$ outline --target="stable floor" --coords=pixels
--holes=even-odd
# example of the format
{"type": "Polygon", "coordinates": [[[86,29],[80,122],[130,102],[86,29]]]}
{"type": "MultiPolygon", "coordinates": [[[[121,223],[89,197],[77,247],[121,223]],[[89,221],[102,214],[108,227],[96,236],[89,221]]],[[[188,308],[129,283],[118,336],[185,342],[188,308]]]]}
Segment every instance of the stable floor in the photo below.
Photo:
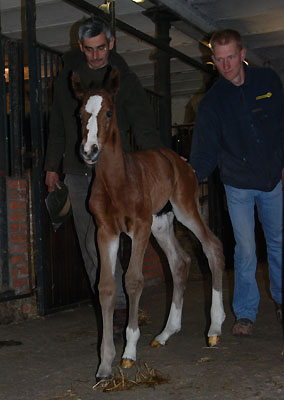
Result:
{"type": "MultiPolygon", "coordinates": [[[[207,348],[205,332],[208,327],[208,316],[210,304],[210,279],[202,279],[196,275],[189,280],[185,296],[182,330],[171,338],[166,346],[161,348],[151,348],[149,344],[152,338],[162,329],[169,301],[170,289],[166,283],[144,289],[140,305],[147,323],[141,326],[141,335],[138,345],[138,359],[135,367],[125,371],[130,377],[135,375],[140,367],[143,372],[146,362],[147,368],[156,370],[164,377],[169,379],[169,383],[153,387],[144,387],[138,386],[133,390],[106,393],[92,387],[96,384],[95,374],[98,364],[98,333],[93,307],[89,304],[70,310],[16,324],[4,325],[0,326],[0,376],[0,400],[60,400],[67,399],[84,400],[113,398],[117,400],[124,399],[151,400],[182,399],[227,399],[256,400],[284,399],[284,354],[283,327],[276,321],[273,304],[269,296],[267,288],[268,283],[266,265],[259,265],[257,276],[261,292],[261,301],[253,338],[237,338],[231,335],[231,328],[234,321],[234,317],[231,309],[233,278],[232,270],[226,271],[224,278],[224,303],[227,316],[223,326],[222,340],[216,348],[207,348]]],[[[119,373],[119,363],[123,348],[123,337],[116,340],[117,356],[114,363],[114,371],[119,373]]]]}

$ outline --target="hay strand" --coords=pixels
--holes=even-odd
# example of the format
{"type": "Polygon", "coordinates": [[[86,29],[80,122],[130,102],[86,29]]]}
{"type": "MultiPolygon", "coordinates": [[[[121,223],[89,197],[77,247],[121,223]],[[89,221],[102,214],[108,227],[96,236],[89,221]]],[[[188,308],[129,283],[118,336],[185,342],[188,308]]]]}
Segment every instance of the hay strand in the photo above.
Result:
{"type": "Polygon", "coordinates": [[[150,368],[145,362],[143,368],[137,368],[137,371],[135,375],[135,379],[129,379],[127,373],[124,373],[122,369],[118,367],[118,372],[111,378],[102,380],[93,386],[93,390],[99,390],[105,392],[109,392],[131,390],[135,389],[138,387],[154,387],[158,385],[169,383],[170,381],[169,377],[164,377],[161,373],[153,368],[150,368]]]}

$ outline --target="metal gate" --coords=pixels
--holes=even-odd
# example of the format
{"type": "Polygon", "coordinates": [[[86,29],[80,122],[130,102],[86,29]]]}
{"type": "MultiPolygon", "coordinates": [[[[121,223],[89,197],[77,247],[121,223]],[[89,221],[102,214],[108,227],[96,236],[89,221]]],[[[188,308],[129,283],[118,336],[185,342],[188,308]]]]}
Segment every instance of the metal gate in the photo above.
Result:
{"type": "Polygon", "coordinates": [[[10,276],[9,265],[8,242],[7,200],[6,191],[6,176],[22,177],[24,173],[24,158],[23,154],[24,144],[24,98],[23,94],[24,90],[23,46],[22,41],[10,39],[2,34],[0,30],[0,127],[1,131],[0,140],[0,222],[1,226],[0,235],[0,299],[9,297],[13,293],[10,293],[10,276]]]}
{"type": "MultiPolygon", "coordinates": [[[[39,304],[42,313],[46,313],[64,307],[89,299],[90,295],[87,279],[72,218],[54,232],[48,217],[44,202],[47,192],[44,183],[39,204],[40,209],[35,213],[42,214],[42,219],[40,229],[44,226],[43,234],[44,244],[42,250],[45,257],[41,265],[45,268],[38,269],[41,279],[42,295],[39,304]]],[[[51,107],[53,99],[53,95],[56,78],[62,67],[62,54],[59,53],[47,47],[37,43],[36,48],[36,70],[37,74],[38,112],[38,118],[41,150],[39,162],[40,168],[39,174],[42,175],[44,158],[46,147],[48,132],[48,126],[51,107]]],[[[45,177],[43,172],[42,182],[44,182],[45,177]]],[[[33,179],[37,179],[37,173],[33,179]]],[[[37,158],[37,153],[33,158],[37,158]]],[[[38,181],[33,183],[38,185],[38,181]]]]}
{"type": "MultiPolygon", "coordinates": [[[[24,67],[23,59],[24,47],[22,40],[15,40],[1,35],[0,58],[0,122],[1,126],[0,145],[0,221],[1,225],[0,236],[0,300],[14,299],[18,297],[10,289],[9,242],[6,182],[7,177],[16,177],[28,179],[31,189],[28,194],[28,200],[31,220],[29,226],[31,262],[36,265],[36,275],[33,279],[36,283],[39,313],[44,314],[52,310],[85,300],[89,298],[89,291],[74,227],[71,220],[55,233],[52,229],[45,207],[44,199],[47,194],[44,182],[44,174],[43,167],[50,109],[56,77],[62,66],[61,54],[54,51],[40,44],[36,44],[34,54],[34,63],[28,67],[24,67]],[[36,78],[31,79],[31,70],[36,74],[36,78]]],[[[33,292],[31,287],[29,295],[33,292]]]]}

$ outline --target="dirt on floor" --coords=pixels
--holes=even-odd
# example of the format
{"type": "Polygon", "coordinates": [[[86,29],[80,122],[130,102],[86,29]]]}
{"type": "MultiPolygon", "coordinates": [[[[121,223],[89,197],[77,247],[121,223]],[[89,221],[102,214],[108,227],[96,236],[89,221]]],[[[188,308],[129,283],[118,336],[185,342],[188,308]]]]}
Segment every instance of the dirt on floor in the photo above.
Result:
{"type": "MultiPolygon", "coordinates": [[[[92,388],[96,383],[95,373],[98,366],[98,332],[93,308],[91,304],[86,304],[74,309],[19,323],[0,326],[0,400],[59,400],[68,399],[83,400],[115,398],[117,400],[126,399],[164,400],[168,399],[189,400],[223,399],[260,400],[284,399],[284,355],[283,326],[276,320],[273,303],[268,294],[267,266],[263,264],[258,267],[257,277],[261,293],[261,300],[252,338],[240,338],[232,336],[231,329],[234,319],[231,307],[232,299],[233,275],[232,270],[226,270],[224,277],[224,304],[227,317],[223,326],[222,340],[216,348],[208,348],[206,344],[206,332],[208,328],[211,296],[210,279],[202,279],[197,275],[192,275],[186,290],[181,331],[170,338],[166,346],[159,348],[149,347],[152,338],[162,330],[169,303],[170,289],[166,283],[144,289],[139,307],[143,310],[144,324],[140,327],[141,335],[137,348],[137,363],[131,370],[124,370],[124,379],[135,380],[139,374],[146,375],[148,370],[159,374],[164,380],[162,384],[156,386],[152,381],[145,386],[134,383],[131,390],[103,392],[101,388],[92,388]]],[[[117,355],[114,362],[114,373],[121,374],[120,363],[124,342],[122,337],[115,340],[117,355]]]]}

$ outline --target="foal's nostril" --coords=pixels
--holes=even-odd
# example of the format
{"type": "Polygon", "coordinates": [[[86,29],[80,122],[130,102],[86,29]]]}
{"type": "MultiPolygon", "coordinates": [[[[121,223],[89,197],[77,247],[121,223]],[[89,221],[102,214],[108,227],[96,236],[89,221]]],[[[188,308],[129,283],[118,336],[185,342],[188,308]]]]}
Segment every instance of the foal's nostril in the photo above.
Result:
{"type": "Polygon", "coordinates": [[[93,144],[91,148],[91,152],[94,153],[96,153],[98,150],[98,146],[95,144],[93,144]]]}

